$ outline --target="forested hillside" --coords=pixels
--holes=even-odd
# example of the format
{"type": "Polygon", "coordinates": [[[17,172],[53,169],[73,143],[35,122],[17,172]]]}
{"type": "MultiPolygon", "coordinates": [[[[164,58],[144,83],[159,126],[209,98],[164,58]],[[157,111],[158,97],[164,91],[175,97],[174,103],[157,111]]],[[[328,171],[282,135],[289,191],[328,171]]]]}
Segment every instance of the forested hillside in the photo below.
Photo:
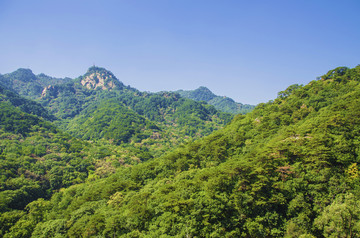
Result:
{"type": "MultiPolygon", "coordinates": [[[[341,67],[330,71],[319,79],[305,86],[293,85],[281,92],[275,100],[259,105],[248,115],[239,115],[225,128],[197,141],[179,147],[171,153],[129,167],[121,166],[109,176],[88,177],[84,183],[78,178],[78,184],[58,190],[50,190],[53,194],[50,199],[38,199],[23,207],[13,206],[11,202],[2,202],[0,222],[1,231],[4,237],[356,237],[360,237],[359,161],[360,115],[360,66],[352,69],[341,67]]],[[[6,188],[12,193],[11,188],[32,182],[28,175],[8,183],[6,188]]],[[[9,155],[4,153],[2,160],[7,162],[9,155]]],[[[9,153],[6,145],[1,151],[9,153]]],[[[4,175],[3,180],[12,176],[4,175]]],[[[37,198],[32,196],[29,201],[37,198]]]]}
{"type": "Polygon", "coordinates": [[[31,100],[29,100],[20,96],[16,93],[6,89],[3,85],[0,84],[0,102],[6,103],[13,106],[18,108],[24,112],[38,116],[44,118],[45,120],[52,121],[56,118],[52,115],[44,108],[38,103],[35,102],[31,100]]]}
{"type": "Polygon", "coordinates": [[[49,199],[53,193],[64,187],[107,176],[112,173],[119,167],[138,163],[151,157],[146,151],[132,148],[125,149],[100,141],[92,143],[77,139],[62,132],[43,118],[52,118],[41,105],[21,97],[15,93],[0,88],[0,215],[0,236],[3,237],[7,232],[9,219],[16,219],[22,216],[28,203],[41,198],[49,199]]]}
{"type": "Polygon", "coordinates": [[[247,104],[238,103],[233,100],[233,99],[226,97],[218,96],[213,93],[207,88],[202,86],[197,89],[193,90],[179,90],[175,92],[178,93],[183,97],[191,99],[197,101],[205,101],[209,104],[214,106],[217,109],[221,111],[236,114],[245,114],[249,112],[254,109],[255,106],[247,104]]]}
{"type": "Polygon", "coordinates": [[[72,80],[69,78],[63,78],[65,79],[55,78],[51,77],[44,74],[35,75],[30,69],[25,69],[21,68],[9,74],[0,75],[0,84],[8,88],[13,90],[21,95],[26,96],[33,99],[37,98],[41,95],[43,88],[49,85],[61,84],[72,80]]]}

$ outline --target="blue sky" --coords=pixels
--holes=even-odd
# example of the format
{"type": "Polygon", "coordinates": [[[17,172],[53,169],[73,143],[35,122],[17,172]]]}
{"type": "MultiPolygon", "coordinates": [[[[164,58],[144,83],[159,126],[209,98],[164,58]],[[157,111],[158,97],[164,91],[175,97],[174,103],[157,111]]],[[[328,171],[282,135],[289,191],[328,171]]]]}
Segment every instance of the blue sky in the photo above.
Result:
{"type": "Polygon", "coordinates": [[[155,91],[186,89],[194,89],[200,86],[206,86],[216,94],[230,97],[241,103],[257,104],[276,98],[278,92],[295,83],[305,84],[333,68],[340,66],[354,67],[360,63],[360,1],[304,0],[300,1],[290,0],[256,0],[252,1],[232,0],[110,0],[64,0],[60,1],[20,0],[0,0],[0,73],[5,74],[20,68],[31,68],[35,74],[43,73],[56,77],[77,77],[85,73],[87,69],[94,64],[112,71],[122,82],[143,91],[155,91]]]}

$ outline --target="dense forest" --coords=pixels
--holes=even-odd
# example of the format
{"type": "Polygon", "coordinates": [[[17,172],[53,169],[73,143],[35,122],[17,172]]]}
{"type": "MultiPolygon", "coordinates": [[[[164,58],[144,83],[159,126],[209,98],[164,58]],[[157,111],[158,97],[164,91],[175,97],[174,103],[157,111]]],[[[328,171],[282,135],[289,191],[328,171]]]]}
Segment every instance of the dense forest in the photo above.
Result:
{"type": "MultiPolygon", "coordinates": [[[[36,92],[29,86],[25,94],[17,85],[0,89],[0,161],[0,236],[7,237],[360,237],[360,174],[359,169],[360,107],[360,66],[351,69],[344,67],[335,68],[307,85],[292,85],[279,93],[276,99],[256,106],[254,110],[244,115],[233,115],[220,112],[203,101],[199,102],[186,99],[175,93],[145,93],[124,85],[109,72],[93,66],[83,77],[54,84],[36,92]]],[[[0,83],[12,80],[8,75],[0,76],[0,83]]]]}

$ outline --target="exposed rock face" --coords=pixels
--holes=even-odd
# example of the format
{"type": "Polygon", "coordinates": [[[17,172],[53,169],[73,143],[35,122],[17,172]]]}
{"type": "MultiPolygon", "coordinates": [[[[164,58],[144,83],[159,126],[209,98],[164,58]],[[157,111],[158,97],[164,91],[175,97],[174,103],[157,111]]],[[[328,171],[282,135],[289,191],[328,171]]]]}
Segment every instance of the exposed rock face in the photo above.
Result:
{"type": "Polygon", "coordinates": [[[57,97],[58,92],[58,88],[55,84],[55,86],[50,85],[46,87],[45,87],[42,92],[41,95],[41,97],[49,96],[53,97],[57,97]]]}
{"type": "Polygon", "coordinates": [[[123,86],[121,82],[119,82],[117,78],[110,72],[105,70],[106,69],[95,67],[93,67],[89,69],[89,71],[83,77],[80,82],[82,85],[89,89],[96,89],[100,87],[101,89],[106,90],[110,90],[116,88],[120,88],[123,86]]]}

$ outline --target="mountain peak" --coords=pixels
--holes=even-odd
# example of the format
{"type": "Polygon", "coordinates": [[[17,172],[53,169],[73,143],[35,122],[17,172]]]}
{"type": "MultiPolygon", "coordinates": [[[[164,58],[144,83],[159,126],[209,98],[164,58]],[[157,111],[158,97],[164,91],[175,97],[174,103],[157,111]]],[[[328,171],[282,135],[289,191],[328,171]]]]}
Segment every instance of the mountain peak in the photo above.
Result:
{"type": "Polygon", "coordinates": [[[120,89],[124,87],[124,85],[115,77],[113,73],[103,68],[95,66],[91,66],[93,67],[90,67],[85,75],[81,77],[81,79],[80,83],[84,86],[89,89],[95,89],[100,88],[104,90],[110,90],[116,88],[120,89]]]}
{"type": "Polygon", "coordinates": [[[216,96],[211,90],[204,86],[200,86],[199,88],[194,90],[194,95],[198,95],[196,96],[203,98],[200,100],[208,101],[216,97],[216,96]]]}
{"type": "Polygon", "coordinates": [[[19,68],[19,69],[11,73],[6,75],[7,76],[12,78],[16,80],[21,80],[19,81],[27,82],[36,81],[36,77],[32,70],[23,68],[19,68]]]}
{"type": "Polygon", "coordinates": [[[201,86],[195,90],[204,90],[212,92],[211,91],[211,90],[204,86],[201,86]]]}
{"type": "Polygon", "coordinates": [[[103,73],[113,75],[113,77],[115,77],[112,73],[112,72],[104,68],[100,67],[93,65],[95,66],[92,66],[88,69],[86,74],[99,73],[103,73]]]}
{"type": "Polygon", "coordinates": [[[216,95],[206,87],[202,86],[200,86],[200,87],[194,90],[185,91],[183,90],[178,90],[177,93],[178,93],[182,96],[196,101],[209,101],[216,97],[216,95]]]}
{"type": "Polygon", "coordinates": [[[183,97],[191,99],[197,101],[205,101],[210,104],[214,106],[219,110],[222,111],[236,114],[241,113],[246,113],[251,111],[254,107],[253,105],[244,105],[240,103],[235,102],[233,99],[223,96],[218,96],[216,95],[210,90],[207,87],[201,86],[200,87],[194,90],[190,90],[186,91],[182,90],[175,91],[178,93],[183,97]]]}

